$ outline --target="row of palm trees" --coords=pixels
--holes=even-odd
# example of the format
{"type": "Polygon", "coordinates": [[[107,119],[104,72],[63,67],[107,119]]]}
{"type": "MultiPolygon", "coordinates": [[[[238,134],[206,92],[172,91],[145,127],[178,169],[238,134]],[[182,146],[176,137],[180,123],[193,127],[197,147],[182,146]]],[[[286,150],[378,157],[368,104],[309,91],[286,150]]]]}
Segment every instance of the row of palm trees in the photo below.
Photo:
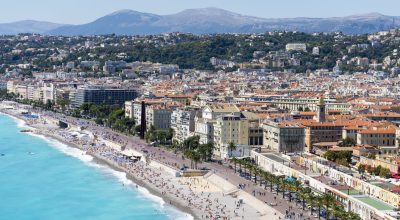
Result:
{"type": "Polygon", "coordinates": [[[238,172],[242,175],[246,176],[256,184],[260,184],[265,189],[269,188],[270,192],[276,191],[276,194],[282,193],[283,198],[287,197],[291,203],[294,199],[297,205],[300,202],[304,211],[307,203],[312,215],[313,215],[314,210],[318,210],[318,218],[321,219],[321,210],[325,210],[325,218],[328,219],[353,220],[361,219],[360,216],[352,212],[346,212],[342,204],[341,204],[331,195],[326,193],[322,194],[318,194],[312,191],[310,187],[304,186],[297,180],[293,178],[286,178],[281,176],[277,176],[261,169],[249,158],[240,159],[232,157],[231,162],[234,166],[235,173],[238,172]]]}

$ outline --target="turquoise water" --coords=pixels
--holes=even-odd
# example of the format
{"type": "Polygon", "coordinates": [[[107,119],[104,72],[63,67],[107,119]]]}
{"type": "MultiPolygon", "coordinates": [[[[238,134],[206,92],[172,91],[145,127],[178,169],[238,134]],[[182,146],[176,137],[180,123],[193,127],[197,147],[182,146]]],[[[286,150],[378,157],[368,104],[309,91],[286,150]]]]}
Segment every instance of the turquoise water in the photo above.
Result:
{"type": "Polygon", "coordinates": [[[80,150],[68,147],[54,140],[19,132],[21,128],[21,122],[17,123],[15,119],[0,114],[0,153],[5,155],[0,157],[0,219],[14,220],[35,219],[45,220],[50,219],[64,220],[79,219],[111,220],[116,219],[151,220],[182,219],[189,219],[187,215],[171,207],[164,205],[161,199],[150,194],[143,188],[136,189],[133,183],[129,181],[123,173],[114,171],[104,166],[93,163],[90,156],[84,155],[80,150]]]}

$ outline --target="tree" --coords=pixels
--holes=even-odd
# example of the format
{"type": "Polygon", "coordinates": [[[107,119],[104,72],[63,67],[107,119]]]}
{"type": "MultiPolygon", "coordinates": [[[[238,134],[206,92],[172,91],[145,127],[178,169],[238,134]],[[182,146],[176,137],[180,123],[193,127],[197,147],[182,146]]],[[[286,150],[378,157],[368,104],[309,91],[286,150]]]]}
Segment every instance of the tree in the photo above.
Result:
{"type": "Polygon", "coordinates": [[[232,152],[237,149],[237,146],[232,142],[230,142],[228,146],[229,155],[227,156],[231,157],[232,156],[232,152]]]}
{"type": "Polygon", "coordinates": [[[324,203],[323,197],[318,196],[318,197],[315,198],[316,204],[318,207],[318,219],[320,219],[321,215],[321,208],[323,207],[324,203]]]}
{"type": "Polygon", "coordinates": [[[232,163],[233,161],[234,165],[234,171],[236,174],[237,163],[238,159],[235,157],[234,156],[231,160],[232,163]]]}
{"type": "Polygon", "coordinates": [[[357,169],[360,174],[364,173],[366,169],[366,166],[362,164],[359,164],[358,168],[357,169]]]}
{"type": "Polygon", "coordinates": [[[57,99],[57,105],[61,106],[62,111],[65,111],[66,106],[69,106],[70,102],[70,101],[69,99],[61,98],[61,97],[57,99]]]}
{"type": "Polygon", "coordinates": [[[47,100],[46,103],[45,107],[47,110],[51,110],[52,109],[54,104],[51,100],[47,100]]]}
{"type": "Polygon", "coordinates": [[[381,168],[379,174],[379,176],[385,178],[389,178],[391,175],[390,170],[386,168],[381,168]]]}
{"type": "Polygon", "coordinates": [[[375,159],[376,158],[376,154],[374,153],[368,153],[367,158],[371,159],[375,159]]]}
{"type": "Polygon", "coordinates": [[[324,195],[323,193],[322,200],[325,207],[326,213],[326,219],[329,219],[329,210],[333,201],[335,201],[335,199],[332,195],[328,194],[325,193],[324,195]]]}
{"type": "Polygon", "coordinates": [[[341,143],[338,145],[341,147],[352,147],[356,145],[356,142],[354,141],[355,140],[349,137],[344,138],[346,139],[342,139],[341,143]]]}
{"type": "Polygon", "coordinates": [[[205,161],[210,161],[212,158],[214,149],[214,145],[213,142],[208,142],[210,143],[204,144],[199,145],[198,151],[200,154],[204,162],[205,161]]]}
{"type": "Polygon", "coordinates": [[[379,165],[373,170],[374,175],[377,176],[380,174],[382,167],[383,166],[379,165]]]}

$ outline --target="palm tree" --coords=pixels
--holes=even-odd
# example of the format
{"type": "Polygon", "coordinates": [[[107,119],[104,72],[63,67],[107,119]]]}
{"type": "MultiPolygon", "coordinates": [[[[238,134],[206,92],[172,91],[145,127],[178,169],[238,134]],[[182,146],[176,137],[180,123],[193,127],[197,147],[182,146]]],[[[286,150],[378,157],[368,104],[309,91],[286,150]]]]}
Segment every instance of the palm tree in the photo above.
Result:
{"type": "Polygon", "coordinates": [[[326,219],[329,219],[329,209],[331,205],[332,202],[336,200],[335,199],[332,195],[328,194],[325,193],[322,197],[323,205],[325,206],[326,214],[326,219]]]}
{"type": "Polygon", "coordinates": [[[267,182],[268,176],[267,178],[268,173],[262,170],[261,171],[260,176],[261,178],[264,182],[264,188],[265,190],[267,186],[267,182]]]}
{"type": "Polygon", "coordinates": [[[201,156],[197,151],[193,151],[192,154],[192,159],[194,163],[194,169],[197,169],[197,165],[201,160],[201,156]]]}
{"type": "Polygon", "coordinates": [[[357,214],[353,212],[348,212],[348,216],[347,214],[348,218],[346,219],[357,220],[361,220],[361,217],[357,214]]]}
{"type": "Polygon", "coordinates": [[[247,161],[246,161],[245,165],[248,171],[250,179],[251,181],[252,175],[252,165],[247,161]]]}
{"type": "Polygon", "coordinates": [[[332,206],[332,213],[336,220],[337,219],[343,219],[346,214],[346,213],[343,206],[339,204],[334,203],[332,206]]]}
{"type": "Polygon", "coordinates": [[[324,202],[324,201],[322,196],[318,196],[315,198],[316,204],[318,207],[318,219],[322,218],[321,217],[321,207],[323,206],[324,202]]]}
{"type": "Polygon", "coordinates": [[[312,216],[313,213],[313,208],[316,203],[316,198],[318,197],[314,196],[315,195],[311,192],[308,194],[304,194],[306,195],[305,199],[306,199],[308,204],[310,205],[310,210],[312,216]]]}
{"type": "MultiPolygon", "coordinates": [[[[310,198],[312,199],[312,194],[311,189],[307,187],[308,188],[301,188],[300,191],[300,197],[302,197],[302,207],[304,211],[305,209],[305,201],[310,198]]],[[[311,211],[312,213],[312,210],[311,211]]]]}
{"type": "Polygon", "coordinates": [[[234,164],[234,172],[236,173],[237,162],[237,158],[235,157],[234,156],[231,160],[234,164]]]}
{"type": "MultiPolygon", "coordinates": [[[[274,186],[272,185],[277,184],[278,180],[277,177],[272,174],[268,174],[269,178],[270,186],[270,190],[272,193],[273,187],[274,186]]],[[[278,192],[278,186],[277,188],[277,194],[278,192]]]]}
{"type": "Polygon", "coordinates": [[[228,146],[229,153],[229,157],[233,156],[232,155],[232,152],[237,149],[237,146],[232,142],[230,142],[228,146]]]}
{"type": "Polygon", "coordinates": [[[193,169],[193,151],[191,150],[185,150],[184,152],[184,156],[189,159],[191,163],[190,168],[193,169]]]}
{"type": "Polygon", "coordinates": [[[287,184],[285,180],[283,179],[285,178],[280,178],[279,185],[280,183],[280,187],[282,190],[282,197],[285,198],[285,190],[287,186],[287,184]]]}
{"type": "Polygon", "coordinates": [[[238,160],[239,166],[239,172],[242,173],[243,171],[242,170],[242,166],[244,163],[244,161],[242,160],[238,160]]]}
{"type": "Polygon", "coordinates": [[[254,182],[257,183],[257,175],[260,174],[259,168],[258,167],[253,165],[252,167],[254,175],[254,182]]]}

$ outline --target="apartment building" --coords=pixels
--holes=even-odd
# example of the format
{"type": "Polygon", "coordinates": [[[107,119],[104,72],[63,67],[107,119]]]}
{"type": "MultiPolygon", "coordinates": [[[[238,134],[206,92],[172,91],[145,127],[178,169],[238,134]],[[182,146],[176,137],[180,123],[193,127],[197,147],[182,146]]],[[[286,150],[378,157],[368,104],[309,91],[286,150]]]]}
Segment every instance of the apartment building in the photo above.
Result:
{"type": "MultiPolygon", "coordinates": [[[[99,104],[110,105],[123,105],[126,101],[135,99],[137,96],[137,91],[132,89],[113,88],[109,87],[99,86],[84,86],[86,87],[81,87],[77,89],[77,90],[73,95],[71,102],[73,107],[78,107],[85,103],[91,103],[101,105],[99,104]]],[[[47,90],[44,90],[45,99],[47,99],[47,90]]],[[[54,89],[49,89],[49,93],[53,93],[54,89]]],[[[54,100],[54,93],[53,98],[54,100]]]]}
{"type": "Polygon", "coordinates": [[[186,108],[180,108],[176,109],[172,112],[171,119],[171,127],[174,131],[174,135],[173,140],[175,140],[181,143],[186,139],[191,136],[192,136],[195,130],[195,120],[194,120],[197,113],[200,112],[198,108],[184,107],[186,108]]]}
{"type": "MultiPolygon", "coordinates": [[[[266,102],[276,106],[281,109],[286,109],[290,111],[297,111],[300,109],[309,109],[314,112],[315,112],[319,109],[318,104],[320,103],[320,99],[315,97],[309,98],[303,97],[305,98],[296,98],[278,97],[266,102]]],[[[339,102],[335,99],[330,98],[326,98],[325,97],[324,102],[326,105],[326,110],[328,111],[332,110],[344,112],[349,112],[350,108],[350,104],[346,103],[339,102]]]]}
{"type": "Polygon", "coordinates": [[[232,114],[228,114],[217,118],[214,126],[214,138],[215,154],[223,158],[228,158],[234,155],[240,157],[246,154],[246,149],[249,149],[248,142],[249,126],[249,122],[246,118],[232,114]],[[228,147],[232,142],[237,148],[235,152],[231,152],[228,147]]]}
{"type": "Polygon", "coordinates": [[[357,144],[361,145],[362,144],[370,145],[378,148],[381,154],[390,155],[397,155],[399,151],[398,147],[396,145],[396,127],[394,126],[391,126],[387,127],[375,127],[365,130],[360,131],[357,135],[357,144]]]}
{"type": "Polygon", "coordinates": [[[200,138],[200,143],[204,144],[214,141],[214,127],[217,118],[221,117],[228,114],[234,116],[240,116],[240,109],[236,105],[227,103],[209,103],[204,107],[202,111],[201,116],[195,116],[195,135],[198,135],[200,138]]]}
{"type": "Polygon", "coordinates": [[[171,128],[171,119],[172,109],[164,105],[153,105],[146,107],[146,126],[148,130],[152,125],[157,130],[164,130],[170,128],[171,128]]]}
{"type": "Polygon", "coordinates": [[[267,120],[262,124],[264,135],[264,147],[275,152],[293,153],[298,152],[303,152],[305,144],[305,128],[299,123],[295,121],[287,121],[275,122],[267,120]]]}

